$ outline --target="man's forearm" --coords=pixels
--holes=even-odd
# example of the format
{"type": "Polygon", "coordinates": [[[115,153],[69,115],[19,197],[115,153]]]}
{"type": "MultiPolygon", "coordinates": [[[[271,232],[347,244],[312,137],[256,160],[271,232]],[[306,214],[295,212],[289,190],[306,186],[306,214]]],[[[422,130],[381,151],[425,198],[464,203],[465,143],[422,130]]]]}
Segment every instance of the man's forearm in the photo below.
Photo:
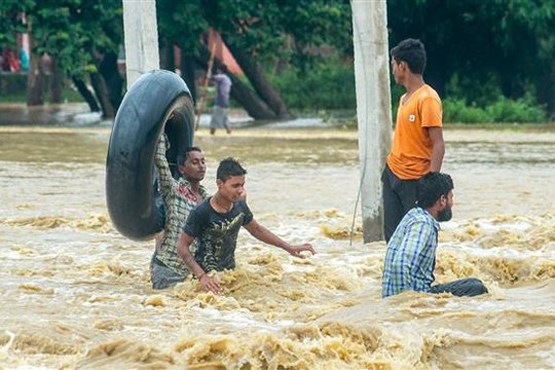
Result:
{"type": "Polygon", "coordinates": [[[258,227],[254,231],[253,236],[259,240],[263,242],[277,247],[286,250],[291,246],[286,242],[270,231],[262,225],[258,225],[258,227]]]}
{"type": "Polygon", "coordinates": [[[166,152],[167,148],[166,141],[167,140],[165,134],[161,134],[159,139],[155,155],[155,164],[158,170],[159,176],[159,184],[162,194],[168,194],[171,189],[173,179],[166,156],[166,152]]]}
{"type": "Polygon", "coordinates": [[[434,145],[432,151],[431,161],[430,166],[430,172],[440,172],[445,152],[445,147],[443,142],[434,145]]]}
{"type": "Polygon", "coordinates": [[[428,132],[432,145],[432,151],[430,161],[430,172],[439,172],[441,169],[444,156],[445,152],[445,146],[443,136],[443,129],[440,127],[429,127],[428,132]]]}
{"type": "Polygon", "coordinates": [[[205,272],[195,260],[189,249],[190,244],[180,239],[177,249],[177,252],[179,256],[184,262],[191,272],[198,277],[202,275],[205,272]]]}

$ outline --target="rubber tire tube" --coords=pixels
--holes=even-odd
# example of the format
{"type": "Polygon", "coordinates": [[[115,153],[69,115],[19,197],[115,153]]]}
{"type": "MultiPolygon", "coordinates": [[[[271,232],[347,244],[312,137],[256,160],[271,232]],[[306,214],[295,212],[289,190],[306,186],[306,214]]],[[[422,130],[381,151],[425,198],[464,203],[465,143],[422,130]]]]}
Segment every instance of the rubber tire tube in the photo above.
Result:
{"type": "Polygon", "coordinates": [[[134,82],[124,97],[115,117],[108,148],[106,164],[106,198],[108,211],[113,225],[124,236],[133,240],[150,240],[164,227],[164,215],[157,211],[157,204],[162,203],[155,186],[156,176],[154,157],[159,136],[165,130],[170,142],[170,148],[166,154],[174,177],[178,178],[176,162],[177,153],[192,145],[194,132],[194,110],[191,94],[185,82],[173,72],[162,70],[155,70],[144,74],[134,82]],[[173,112],[173,118],[168,119],[173,112]]]}

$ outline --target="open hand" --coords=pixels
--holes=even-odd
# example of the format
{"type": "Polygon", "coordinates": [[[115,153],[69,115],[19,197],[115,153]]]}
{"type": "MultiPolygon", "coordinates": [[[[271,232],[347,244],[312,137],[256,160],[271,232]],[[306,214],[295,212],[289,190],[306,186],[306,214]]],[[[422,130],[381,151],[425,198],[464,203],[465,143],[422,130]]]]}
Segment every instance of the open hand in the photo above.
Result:
{"type": "Polygon", "coordinates": [[[219,295],[223,294],[223,289],[220,285],[215,278],[207,274],[203,274],[199,279],[199,281],[203,290],[209,291],[217,295],[219,295]]]}
{"type": "Polygon", "coordinates": [[[302,255],[301,252],[306,251],[310,252],[312,255],[316,253],[315,252],[311,244],[307,243],[296,245],[290,246],[287,250],[287,252],[293,256],[303,258],[307,256],[302,255]]]}

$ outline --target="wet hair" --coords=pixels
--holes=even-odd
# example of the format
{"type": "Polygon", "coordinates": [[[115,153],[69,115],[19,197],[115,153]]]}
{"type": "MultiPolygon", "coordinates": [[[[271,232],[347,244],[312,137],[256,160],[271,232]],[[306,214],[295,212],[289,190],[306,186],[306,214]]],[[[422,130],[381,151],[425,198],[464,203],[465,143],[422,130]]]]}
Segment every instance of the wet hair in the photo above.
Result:
{"type": "Polygon", "coordinates": [[[191,147],[188,147],[181,151],[179,153],[177,156],[177,162],[179,166],[184,165],[188,157],[188,154],[193,151],[202,152],[200,148],[195,146],[191,147]]]}
{"type": "Polygon", "coordinates": [[[426,66],[427,57],[424,45],[420,40],[408,38],[402,41],[396,46],[390,50],[390,54],[393,59],[398,62],[402,61],[406,62],[411,72],[417,74],[423,74],[426,66]]]}
{"type": "Polygon", "coordinates": [[[229,157],[220,162],[217,171],[217,179],[224,182],[228,179],[233,176],[242,176],[247,174],[247,170],[242,167],[238,161],[233,158],[229,157]]]}
{"type": "Polygon", "coordinates": [[[434,205],[437,200],[443,195],[447,196],[450,191],[454,189],[453,181],[450,175],[438,172],[430,172],[418,180],[417,187],[418,196],[417,197],[417,205],[422,208],[428,208],[434,205]]]}

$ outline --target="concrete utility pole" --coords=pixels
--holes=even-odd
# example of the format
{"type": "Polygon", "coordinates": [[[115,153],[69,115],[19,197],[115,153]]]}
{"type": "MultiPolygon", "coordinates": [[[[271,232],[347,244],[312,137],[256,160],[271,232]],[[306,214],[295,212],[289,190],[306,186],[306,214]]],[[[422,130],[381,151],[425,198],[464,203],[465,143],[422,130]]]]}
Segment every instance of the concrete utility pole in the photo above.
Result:
{"type": "Polygon", "coordinates": [[[127,87],[129,88],[135,80],[144,73],[155,69],[159,69],[159,60],[158,39],[156,13],[156,4],[155,0],[123,0],[124,39],[125,43],[126,67],[127,87]]]}
{"type": "Polygon", "coordinates": [[[391,115],[391,98],[389,76],[389,60],[386,0],[352,0],[351,5],[353,16],[353,31],[355,76],[358,128],[359,155],[361,171],[361,202],[364,242],[383,240],[383,209],[381,175],[391,143],[392,120],[391,115]]]}

